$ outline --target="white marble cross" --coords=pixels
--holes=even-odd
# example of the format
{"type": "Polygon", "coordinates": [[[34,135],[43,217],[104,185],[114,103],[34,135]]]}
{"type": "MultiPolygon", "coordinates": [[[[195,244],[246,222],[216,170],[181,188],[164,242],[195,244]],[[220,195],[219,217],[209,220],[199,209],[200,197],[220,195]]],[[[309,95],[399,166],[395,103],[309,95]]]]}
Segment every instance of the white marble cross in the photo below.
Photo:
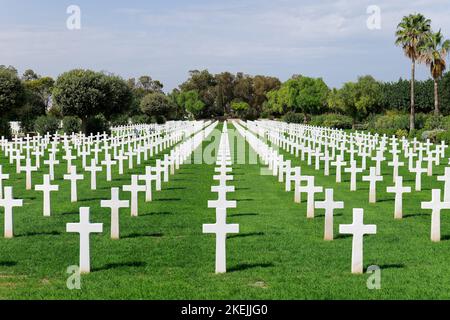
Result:
{"type": "Polygon", "coordinates": [[[447,167],[446,166],[445,171],[443,176],[438,176],[437,179],[439,181],[444,182],[444,202],[450,202],[450,167],[447,167]]]}
{"type": "Polygon", "coordinates": [[[90,273],[90,233],[103,233],[103,223],[91,223],[89,220],[89,212],[90,208],[86,207],[80,207],[80,223],[67,223],[66,228],[66,232],[73,233],[79,233],[80,237],[80,253],[79,255],[80,259],[79,264],[80,269],[80,273],[90,273]]]}
{"type": "Polygon", "coordinates": [[[316,193],[322,193],[323,191],[323,187],[315,186],[314,184],[315,180],[315,176],[308,176],[306,177],[307,185],[299,188],[299,191],[302,192],[307,193],[307,218],[310,219],[314,218],[314,214],[315,200],[314,198],[316,193]]]}
{"type": "Polygon", "coordinates": [[[368,176],[363,176],[362,179],[363,181],[367,181],[370,183],[369,194],[369,203],[376,203],[376,183],[379,181],[383,181],[383,177],[381,176],[376,175],[376,168],[371,166],[370,171],[370,175],[368,176]]]}
{"type": "Polygon", "coordinates": [[[347,162],[343,161],[343,156],[339,155],[338,155],[335,162],[331,162],[331,165],[336,167],[336,183],[341,183],[342,179],[341,177],[342,177],[341,171],[342,167],[343,167],[347,165],[347,162]]]}
{"type": "Polygon", "coordinates": [[[0,199],[4,198],[3,197],[3,180],[5,180],[9,179],[9,174],[4,174],[2,171],[2,165],[0,165],[0,199]]]}
{"type": "Polygon", "coordinates": [[[138,176],[139,180],[144,181],[146,190],[145,192],[146,202],[151,202],[152,200],[152,181],[156,181],[157,177],[155,174],[152,174],[153,170],[153,168],[149,166],[146,166],[145,174],[141,175],[138,176]]]}
{"type": "Polygon", "coordinates": [[[376,225],[364,225],[363,218],[364,214],[364,210],[355,208],[353,211],[353,223],[349,225],[339,225],[339,232],[342,234],[349,234],[353,235],[352,248],[352,266],[351,270],[353,274],[363,274],[363,241],[364,235],[369,234],[376,234],[377,230],[376,225]]]}
{"type": "Polygon", "coordinates": [[[328,241],[333,240],[334,236],[333,229],[333,217],[335,209],[344,209],[344,202],[334,201],[333,197],[334,197],[334,189],[326,189],[325,192],[326,196],[324,201],[316,202],[314,206],[318,209],[325,209],[325,219],[324,236],[324,240],[328,241]]]}
{"type": "Polygon", "coordinates": [[[218,208],[216,211],[216,224],[203,224],[203,233],[212,233],[216,234],[216,258],[215,271],[217,274],[222,273],[226,273],[226,240],[227,234],[234,233],[239,233],[239,224],[226,224],[226,209],[222,209],[218,208]]]}
{"type": "Polygon", "coordinates": [[[35,188],[36,191],[42,191],[43,193],[43,215],[47,217],[51,216],[51,199],[50,195],[52,191],[58,191],[60,186],[56,185],[51,185],[51,182],[50,175],[44,175],[43,178],[43,184],[41,185],[36,185],[35,188]]]}
{"type": "Polygon", "coordinates": [[[4,238],[13,238],[13,207],[23,207],[23,200],[13,198],[13,191],[12,187],[4,187],[4,195],[3,199],[0,199],[0,207],[4,207],[4,238]]]}
{"type": "Polygon", "coordinates": [[[372,160],[376,162],[376,173],[377,175],[381,175],[381,165],[382,161],[386,160],[386,159],[383,154],[383,151],[379,150],[380,151],[377,151],[376,157],[373,157],[372,160]]]}
{"type": "Polygon", "coordinates": [[[112,169],[111,171],[112,166],[116,164],[116,161],[111,160],[111,158],[110,154],[106,154],[105,156],[105,160],[102,161],[101,164],[106,166],[106,180],[109,182],[113,181],[112,180],[112,169]]]}
{"type": "Polygon", "coordinates": [[[90,166],[85,166],[85,170],[89,172],[90,172],[91,180],[91,190],[96,190],[97,188],[97,183],[96,185],[97,179],[97,172],[101,172],[102,171],[102,167],[96,165],[95,159],[91,159],[91,163],[90,166]]]}
{"type": "Polygon", "coordinates": [[[403,184],[403,177],[398,176],[400,177],[397,177],[396,182],[394,187],[387,187],[387,192],[390,193],[395,193],[395,219],[402,219],[403,215],[403,209],[402,211],[403,205],[403,193],[410,193],[411,191],[411,187],[404,187],[403,184]]]}
{"type": "Polygon", "coordinates": [[[66,149],[66,153],[63,157],[63,159],[67,161],[67,173],[70,174],[71,166],[72,168],[72,160],[74,160],[77,158],[74,156],[72,156],[71,149],[69,148],[66,149]]]}
{"type": "Polygon", "coordinates": [[[129,158],[123,154],[123,150],[120,150],[118,155],[114,158],[118,160],[119,172],[120,176],[121,175],[124,173],[124,169],[123,162],[129,158]]]}
{"type": "Polygon", "coordinates": [[[21,167],[21,171],[25,171],[26,173],[26,190],[31,190],[32,188],[32,172],[37,171],[37,167],[31,165],[31,160],[32,159],[28,158],[26,160],[26,165],[21,167]]]}
{"type": "Polygon", "coordinates": [[[441,210],[446,209],[450,209],[450,202],[441,202],[441,189],[432,189],[432,198],[431,202],[421,202],[421,209],[432,209],[431,228],[431,240],[434,242],[439,242],[441,239],[440,216],[441,210]]]}
{"type": "Polygon", "coordinates": [[[350,190],[352,191],[356,191],[357,189],[357,184],[356,186],[357,178],[357,173],[359,173],[363,172],[363,169],[361,168],[357,168],[357,164],[356,161],[351,161],[350,164],[351,164],[349,168],[345,168],[344,170],[346,173],[350,173],[351,177],[350,178],[350,190]]]}
{"type": "Polygon", "coordinates": [[[53,182],[54,178],[55,180],[54,175],[54,168],[55,164],[57,165],[60,163],[58,159],[57,161],[55,158],[56,157],[54,153],[50,153],[49,155],[49,159],[48,160],[44,160],[44,164],[49,166],[49,172],[50,178],[53,182]]]}
{"type": "Polygon", "coordinates": [[[212,186],[210,191],[218,193],[218,200],[209,200],[208,203],[208,208],[219,208],[223,209],[232,208],[236,208],[237,204],[237,201],[233,200],[228,200],[227,201],[226,196],[228,192],[234,192],[234,186],[226,186],[224,182],[222,181],[221,180],[221,185],[223,182],[223,185],[217,186],[212,186]]]}
{"type": "Polygon", "coordinates": [[[111,188],[111,200],[101,200],[101,208],[111,208],[111,239],[115,239],[115,240],[119,239],[119,212],[120,208],[129,208],[129,200],[119,200],[119,188],[111,188]]]}
{"type": "Polygon", "coordinates": [[[81,180],[84,179],[84,175],[80,174],[77,174],[76,170],[76,166],[71,166],[70,170],[69,168],[70,174],[63,175],[65,180],[70,180],[71,182],[71,202],[77,202],[77,180],[81,180]]]}
{"type": "Polygon", "coordinates": [[[125,185],[122,187],[123,191],[130,192],[131,194],[131,216],[135,216],[134,217],[138,216],[138,193],[141,192],[145,192],[147,188],[143,185],[139,185],[139,182],[138,175],[132,175],[131,184],[132,185],[125,185]]]}
{"type": "Polygon", "coordinates": [[[422,187],[421,189],[422,174],[427,172],[427,170],[428,169],[422,168],[420,159],[416,161],[416,166],[415,168],[411,168],[410,171],[411,172],[416,174],[415,183],[415,190],[417,191],[421,191],[422,187]]]}
{"type": "Polygon", "coordinates": [[[393,160],[392,162],[388,162],[388,166],[394,167],[393,168],[393,182],[395,182],[397,177],[398,177],[399,167],[404,166],[404,162],[399,162],[398,154],[393,156],[393,160]]]}

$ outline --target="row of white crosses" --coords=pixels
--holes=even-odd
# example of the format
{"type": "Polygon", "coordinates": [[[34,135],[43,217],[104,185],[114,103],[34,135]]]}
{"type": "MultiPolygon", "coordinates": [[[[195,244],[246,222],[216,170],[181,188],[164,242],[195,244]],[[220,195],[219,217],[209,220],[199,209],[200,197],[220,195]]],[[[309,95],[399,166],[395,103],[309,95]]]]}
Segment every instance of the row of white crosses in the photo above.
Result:
{"type": "MultiPolygon", "coordinates": [[[[401,141],[402,148],[399,149],[400,141],[394,137],[389,139],[385,136],[380,138],[376,135],[357,133],[349,135],[343,131],[309,126],[298,126],[300,137],[288,131],[293,127],[277,122],[265,121],[250,123],[251,128],[257,127],[259,134],[263,137],[267,135],[270,141],[292,153],[301,151],[304,158],[307,153],[309,158],[311,154],[317,155],[324,149],[325,156],[317,159],[315,168],[319,168],[321,159],[325,162],[324,175],[329,175],[328,162],[332,160],[331,165],[336,167],[336,183],[342,182],[341,173],[343,166],[345,172],[350,174],[350,191],[357,191],[357,176],[369,168],[369,175],[362,175],[362,181],[369,182],[369,203],[377,202],[376,193],[377,182],[382,181],[381,168],[383,163],[386,159],[384,154],[387,149],[392,155],[392,161],[387,163],[393,170],[393,178],[394,186],[387,188],[386,192],[395,194],[395,204],[394,215],[395,219],[402,219],[403,215],[402,205],[404,193],[411,193],[411,187],[403,185],[403,178],[399,174],[399,167],[405,166],[405,162],[401,162],[399,156],[403,151],[408,167],[409,172],[416,175],[415,184],[415,191],[421,191],[421,185],[422,175],[426,173],[433,177],[433,165],[438,165],[443,157],[448,146],[443,143],[432,148],[433,144],[428,141],[424,144],[416,140],[410,141],[404,138],[401,141]],[[371,158],[375,163],[374,167],[367,168],[367,158],[371,156],[373,150],[377,155],[371,158]],[[346,154],[350,154],[350,167],[344,167],[348,164],[344,160],[346,154]],[[362,166],[358,168],[355,154],[360,156],[362,166]],[[422,162],[425,158],[428,162],[428,168],[422,168],[422,162]],[[419,157],[414,165],[413,167],[415,157],[419,157]],[[341,153],[337,154],[338,147],[341,153]],[[423,158],[425,153],[427,157],[423,158]]],[[[437,177],[438,181],[445,182],[444,189],[450,200],[450,168],[446,168],[445,176],[437,177]]]]}
{"type": "Polygon", "coordinates": [[[227,185],[227,181],[233,181],[233,176],[231,175],[232,169],[232,164],[227,127],[227,123],[225,120],[222,132],[216,161],[215,175],[213,177],[214,181],[218,181],[219,185],[211,187],[211,191],[218,194],[218,200],[208,201],[208,208],[214,208],[216,212],[216,224],[203,224],[203,233],[212,233],[216,235],[216,248],[215,271],[217,274],[226,273],[226,242],[227,234],[234,233],[239,233],[239,224],[227,224],[227,208],[236,208],[237,204],[235,200],[227,200],[227,194],[235,191],[234,186],[227,185]]]}
{"type": "MultiPolygon", "coordinates": [[[[39,167],[41,163],[40,158],[36,156],[36,165],[32,167],[31,162],[30,154],[44,155],[44,150],[49,149],[49,160],[45,160],[43,164],[49,164],[49,174],[43,174],[43,183],[35,186],[35,190],[43,192],[43,215],[47,217],[51,216],[51,193],[59,190],[59,186],[51,183],[54,178],[54,165],[60,162],[55,160],[55,155],[58,151],[58,145],[62,139],[63,147],[67,152],[68,165],[76,158],[70,155],[71,148],[68,135],[59,136],[58,133],[52,136],[48,134],[43,137],[39,136],[34,137],[26,136],[24,139],[16,137],[11,141],[1,138],[0,141],[0,149],[12,160],[14,154],[21,154],[22,150],[26,150],[26,156],[21,156],[20,159],[26,158],[26,163],[25,167],[20,166],[20,161],[18,162],[19,174],[21,170],[26,171],[26,189],[30,190],[32,186],[31,181],[31,173],[39,167]],[[36,151],[30,151],[35,147],[36,151]],[[42,152],[35,152],[41,150],[42,148],[42,152]]],[[[194,133],[203,129],[211,124],[209,121],[205,122],[200,121],[196,122],[183,122],[173,123],[171,126],[165,125],[163,130],[157,130],[157,127],[153,127],[152,138],[150,142],[157,146],[155,153],[164,149],[179,141],[181,137],[189,137],[194,133]],[[165,135],[163,138],[158,138],[161,133],[165,135]]],[[[13,238],[13,208],[22,206],[24,202],[20,199],[13,199],[13,187],[3,187],[3,181],[10,179],[10,174],[4,173],[1,164],[0,166],[0,207],[3,207],[5,212],[4,226],[4,236],[7,238],[13,238]]],[[[94,153],[98,156],[95,152],[98,148],[99,142],[104,141],[108,141],[109,138],[104,134],[91,135],[87,137],[80,135],[73,134],[70,138],[72,143],[75,148],[80,148],[79,141],[85,140],[86,144],[83,146],[90,148],[90,142],[96,142],[93,148],[94,153]]],[[[84,179],[84,175],[78,174],[75,166],[70,165],[64,178],[71,182],[71,198],[72,202],[77,202],[77,181],[84,179]]],[[[125,144],[137,142],[122,135],[125,144]]],[[[91,187],[96,185],[95,179],[91,176],[91,187]]],[[[165,155],[165,162],[170,165],[169,156],[165,155]]],[[[162,167],[160,159],[157,163],[157,169],[162,167]]],[[[160,189],[160,180],[156,187],[160,189]]],[[[174,151],[172,149],[170,157],[172,157],[174,151]]],[[[164,170],[159,169],[160,173],[164,170]]]]}
{"type": "MultiPolygon", "coordinates": [[[[241,121],[238,125],[237,121],[234,124],[240,134],[245,137],[251,146],[269,166],[273,173],[279,172],[278,178],[279,182],[283,182],[284,176],[286,177],[286,191],[291,191],[293,180],[295,184],[295,201],[300,203],[300,195],[302,191],[308,194],[307,213],[307,218],[314,218],[314,209],[325,209],[324,241],[331,241],[334,239],[333,228],[334,224],[333,219],[335,209],[344,209],[344,202],[334,200],[334,189],[325,189],[325,201],[314,202],[314,194],[323,192],[322,187],[314,186],[314,176],[301,176],[301,167],[290,168],[290,162],[284,164],[282,156],[277,156],[277,151],[272,149],[248,130],[244,129],[244,126],[257,130],[256,128],[241,121]],[[300,182],[305,180],[309,183],[305,186],[301,187],[300,182]]],[[[376,225],[365,225],[363,222],[363,209],[355,208],[353,211],[353,223],[350,225],[340,225],[339,232],[343,234],[353,234],[351,269],[352,273],[357,274],[363,273],[363,237],[367,234],[376,234],[376,225]]],[[[261,133],[261,131],[256,132],[261,133]]]]}
{"type": "Polygon", "coordinates": [[[194,131],[203,128],[204,122],[174,122],[171,126],[165,125],[160,128],[153,127],[151,133],[144,130],[140,136],[133,136],[125,131],[110,137],[104,134],[85,136],[81,134],[63,135],[50,135],[20,138],[16,137],[10,142],[5,139],[0,140],[1,149],[9,159],[11,164],[16,160],[16,173],[25,172],[26,179],[26,190],[32,190],[32,173],[41,168],[41,157],[48,153],[48,158],[42,162],[47,165],[51,180],[55,180],[54,173],[55,165],[61,164],[56,155],[60,152],[59,145],[63,144],[63,154],[62,158],[67,164],[68,175],[73,166],[72,162],[78,159],[73,153],[74,148],[82,159],[82,168],[91,172],[91,187],[94,191],[96,187],[96,173],[103,169],[96,164],[105,165],[107,181],[112,181],[112,166],[119,162],[119,174],[123,174],[123,161],[128,160],[129,168],[132,170],[135,156],[139,165],[143,156],[146,161],[150,152],[150,156],[178,142],[183,138],[190,136],[194,131]],[[91,160],[90,168],[86,165],[88,155],[95,159],[95,163],[91,160]],[[104,159],[100,164],[99,157],[100,152],[104,152],[104,159]],[[36,156],[33,166],[31,154],[36,156]],[[25,166],[21,165],[25,158],[25,166]],[[112,148],[113,156],[109,155],[112,148]]]}
{"type": "MultiPolygon", "coordinates": [[[[66,232],[80,233],[80,249],[79,253],[80,273],[90,273],[90,233],[103,233],[103,223],[91,223],[89,218],[90,208],[83,206],[80,210],[80,221],[77,223],[68,223],[66,227],[66,232]]],[[[111,200],[101,200],[101,207],[110,209],[111,217],[111,239],[115,240],[119,240],[119,209],[130,207],[130,201],[119,199],[120,188],[111,188],[111,200]]],[[[205,122],[205,128],[176,147],[176,158],[183,163],[187,158],[199,145],[205,137],[209,135],[218,123],[211,124],[210,122],[205,122]]],[[[131,185],[123,186],[123,191],[127,191],[131,192],[131,216],[138,216],[138,198],[137,196],[138,192],[145,192],[147,188],[151,188],[151,184],[139,185],[139,175],[133,175],[131,185]]],[[[146,166],[146,175],[150,172],[146,166]]],[[[145,199],[151,201],[151,198],[148,197],[145,199]]]]}

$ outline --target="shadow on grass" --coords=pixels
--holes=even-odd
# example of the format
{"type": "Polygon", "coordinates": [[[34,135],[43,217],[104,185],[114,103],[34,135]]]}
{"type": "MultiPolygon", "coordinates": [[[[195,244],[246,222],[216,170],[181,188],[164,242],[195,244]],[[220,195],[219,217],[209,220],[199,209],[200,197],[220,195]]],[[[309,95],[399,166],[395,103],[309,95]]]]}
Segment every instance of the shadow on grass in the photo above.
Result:
{"type": "Polygon", "coordinates": [[[230,272],[244,271],[245,270],[257,268],[267,268],[272,267],[275,265],[272,263],[242,263],[244,264],[239,264],[228,269],[227,271],[230,272]]]}
{"type": "MultiPolygon", "coordinates": [[[[381,270],[392,269],[402,269],[406,267],[404,264],[384,264],[382,265],[377,265],[381,270]]],[[[365,270],[367,270],[369,266],[371,266],[372,265],[367,265],[366,267],[365,265],[365,270]]]]}
{"type": "Polygon", "coordinates": [[[230,217],[236,217],[251,216],[257,216],[260,214],[256,213],[239,213],[237,214],[231,214],[227,216],[230,217]]]}
{"type": "Polygon", "coordinates": [[[181,201],[181,198],[165,198],[161,199],[157,199],[153,201],[162,202],[177,201],[181,201]]]}
{"type": "Polygon", "coordinates": [[[149,216],[166,215],[172,215],[175,213],[166,211],[164,212],[153,212],[142,214],[139,215],[141,216],[149,216]]]}
{"type": "Polygon", "coordinates": [[[246,198],[248,199],[234,199],[237,201],[254,201],[254,199],[246,198]]]}
{"type": "Polygon", "coordinates": [[[239,188],[235,188],[235,191],[237,191],[250,190],[250,188],[247,188],[241,187],[239,188]]]}
{"type": "Polygon", "coordinates": [[[263,232],[253,232],[251,233],[246,233],[231,235],[227,236],[228,239],[237,238],[251,237],[256,236],[263,236],[266,234],[263,232]]]}
{"type": "Polygon", "coordinates": [[[0,261],[0,266],[9,267],[16,266],[17,264],[17,262],[15,261],[0,261]]]}
{"type": "MultiPolygon", "coordinates": [[[[325,216],[325,214],[318,214],[320,215],[315,215],[316,218],[324,218],[325,216]]],[[[332,215],[335,217],[339,217],[344,215],[341,213],[337,214],[332,215]]]]}
{"type": "Polygon", "coordinates": [[[349,234],[340,234],[334,237],[335,240],[342,239],[352,238],[353,236],[349,234]]]}
{"type": "Polygon", "coordinates": [[[164,234],[162,233],[134,233],[121,237],[122,239],[126,239],[143,238],[147,237],[150,238],[160,238],[164,236],[164,234]]]}
{"type": "Polygon", "coordinates": [[[102,271],[114,269],[132,267],[145,267],[146,265],[146,263],[141,261],[134,261],[134,262],[114,263],[110,263],[105,265],[105,266],[98,268],[93,268],[92,271],[94,272],[98,271],[102,271]]]}
{"type": "Polygon", "coordinates": [[[91,198],[81,199],[77,201],[79,202],[86,202],[93,201],[104,200],[104,196],[103,198],[91,198]]]}
{"type": "Polygon", "coordinates": [[[17,235],[16,237],[24,237],[41,236],[54,236],[61,235],[61,232],[55,231],[52,231],[48,232],[30,232],[17,235]]]}
{"type": "Polygon", "coordinates": [[[416,217],[420,217],[424,216],[422,217],[431,216],[428,214],[418,213],[416,214],[408,214],[403,216],[403,218],[411,218],[416,217]]]}
{"type": "Polygon", "coordinates": [[[61,214],[63,215],[79,215],[79,211],[75,211],[71,212],[65,212],[61,214]]]}

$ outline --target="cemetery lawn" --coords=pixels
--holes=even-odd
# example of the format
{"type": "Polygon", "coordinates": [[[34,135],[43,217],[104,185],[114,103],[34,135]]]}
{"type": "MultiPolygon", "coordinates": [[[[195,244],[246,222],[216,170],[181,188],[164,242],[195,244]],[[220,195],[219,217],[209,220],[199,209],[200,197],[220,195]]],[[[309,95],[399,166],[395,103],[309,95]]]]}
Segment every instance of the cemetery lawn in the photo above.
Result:
{"type": "MultiPolygon", "coordinates": [[[[430,241],[430,210],[420,210],[420,201],[431,201],[431,188],[443,188],[435,176],[444,172],[444,160],[432,179],[423,175],[423,191],[404,195],[404,220],[394,221],[394,195],[385,192],[387,186],[393,186],[391,168],[383,167],[384,182],[377,184],[377,204],[368,204],[368,182],[358,182],[358,192],[349,192],[349,174],[343,173],[344,182],[338,186],[334,182],[334,167],[329,178],[317,173],[315,184],[335,189],[335,200],[345,201],[345,209],[335,211],[335,241],[323,242],[323,210],[316,210],[316,219],[306,220],[306,203],[295,204],[293,192],[287,193],[275,177],[262,175],[258,164],[233,164],[236,192],[230,197],[237,200],[237,209],[228,209],[228,223],[239,223],[241,233],[227,236],[227,260],[228,274],[214,275],[215,253],[215,235],[202,234],[202,224],[215,222],[214,209],[207,209],[207,202],[218,196],[209,191],[213,182],[214,164],[186,164],[181,167],[160,192],[154,192],[154,202],[144,203],[144,194],[139,194],[139,217],[131,217],[128,209],[122,209],[120,215],[121,240],[110,240],[110,209],[100,208],[100,199],[110,199],[110,188],[130,184],[130,173],[143,173],[143,165],[119,177],[115,168],[112,183],[105,182],[105,171],[98,174],[97,191],[90,191],[89,173],[84,173],[85,179],[78,183],[78,203],[70,203],[70,181],[61,180],[65,170],[65,161],[60,158],[61,164],[55,168],[56,183],[60,185],[60,192],[52,192],[52,217],[42,217],[42,192],[25,191],[25,174],[15,174],[15,167],[3,156],[0,163],[11,178],[3,184],[14,187],[14,198],[24,199],[24,207],[14,208],[14,239],[0,238],[0,299],[446,299],[450,297],[450,217],[443,210],[441,224],[443,241],[435,244],[430,241]],[[351,275],[350,270],[352,237],[338,235],[338,225],[352,223],[352,208],[365,208],[365,224],[377,224],[378,234],[364,237],[364,266],[377,265],[381,267],[381,290],[368,290],[366,284],[369,275],[351,275]],[[67,290],[67,267],[78,264],[79,235],[65,232],[67,222],[79,222],[79,207],[91,207],[91,221],[104,223],[103,234],[91,234],[91,274],[81,276],[81,290],[67,290]]],[[[314,169],[282,152],[293,161],[293,165],[302,165],[302,174],[315,175],[314,169]]],[[[407,186],[414,186],[414,177],[404,167],[399,170],[407,186]]],[[[211,140],[203,142],[205,147],[218,144],[222,125],[219,125],[211,140]]],[[[43,165],[39,172],[33,174],[33,185],[40,184],[47,169],[43,165]]],[[[121,199],[129,199],[129,193],[120,192],[121,199]]],[[[323,200],[324,196],[319,194],[315,199],[323,200]]],[[[77,159],[76,166],[80,169],[81,163],[77,159]]],[[[146,164],[156,163],[154,158],[146,164]]],[[[2,224],[4,215],[1,208],[2,224]]]]}

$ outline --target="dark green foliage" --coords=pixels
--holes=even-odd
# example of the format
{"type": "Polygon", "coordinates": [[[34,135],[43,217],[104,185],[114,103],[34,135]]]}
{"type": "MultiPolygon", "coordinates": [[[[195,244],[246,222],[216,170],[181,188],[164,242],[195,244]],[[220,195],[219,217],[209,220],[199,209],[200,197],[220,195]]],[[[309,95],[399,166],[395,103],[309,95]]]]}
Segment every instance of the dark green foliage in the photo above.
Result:
{"type": "Polygon", "coordinates": [[[5,119],[0,117],[0,138],[3,137],[7,139],[10,139],[12,135],[11,134],[11,129],[8,120],[5,119]]]}
{"type": "Polygon", "coordinates": [[[81,131],[81,120],[77,117],[71,116],[68,116],[64,117],[62,121],[63,121],[62,128],[63,130],[66,134],[77,133],[81,131]]]}
{"type": "Polygon", "coordinates": [[[284,121],[287,123],[291,123],[300,124],[304,123],[305,119],[304,115],[301,113],[289,112],[284,115],[283,120],[284,121]]]}
{"type": "Polygon", "coordinates": [[[151,117],[147,116],[149,115],[142,114],[140,115],[136,115],[131,118],[131,122],[134,124],[138,124],[151,123],[152,121],[151,117]]]}
{"type": "Polygon", "coordinates": [[[53,134],[57,132],[59,130],[60,126],[60,120],[52,116],[38,116],[34,122],[34,130],[38,133],[42,135],[44,135],[48,133],[53,134]]]}
{"type": "Polygon", "coordinates": [[[168,98],[165,94],[161,93],[150,93],[144,97],[141,101],[140,108],[141,106],[141,111],[145,114],[150,117],[154,117],[157,122],[165,121],[164,119],[169,118],[172,113],[176,110],[176,108],[172,100],[168,98]]]}
{"type": "Polygon", "coordinates": [[[121,78],[89,70],[76,69],[65,73],[59,76],[57,80],[53,91],[55,103],[60,107],[61,113],[65,116],[78,116],[83,122],[85,128],[87,125],[86,120],[95,116],[101,114],[108,119],[114,115],[123,113],[128,111],[133,100],[130,87],[121,78]]]}
{"type": "Polygon", "coordinates": [[[96,116],[88,118],[87,122],[86,123],[86,133],[89,134],[91,133],[94,134],[106,132],[108,135],[110,132],[110,127],[109,123],[106,119],[102,114],[101,114],[96,115],[96,116]]]}
{"type": "Polygon", "coordinates": [[[120,126],[127,125],[129,122],[129,118],[127,114],[116,115],[112,120],[111,118],[111,126],[120,126]]]}
{"type": "Polygon", "coordinates": [[[311,120],[311,124],[314,125],[333,128],[338,129],[351,129],[352,127],[353,121],[351,117],[339,114],[322,114],[324,115],[313,116],[311,120]]]}

